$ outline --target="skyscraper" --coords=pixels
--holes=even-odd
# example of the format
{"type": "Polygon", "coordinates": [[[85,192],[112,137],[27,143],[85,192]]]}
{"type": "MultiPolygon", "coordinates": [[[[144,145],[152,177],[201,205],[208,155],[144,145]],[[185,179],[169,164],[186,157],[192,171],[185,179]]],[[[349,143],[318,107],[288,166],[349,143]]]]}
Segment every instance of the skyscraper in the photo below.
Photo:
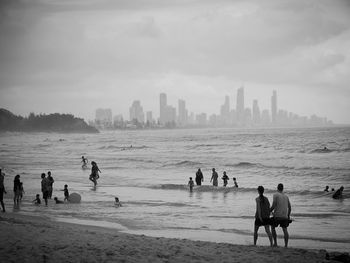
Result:
{"type": "Polygon", "coordinates": [[[165,124],[166,122],[166,115],[167,99],[167,95],[165,93],[161,93],[160,96],[160,116],[159,118],[160,124],[165,124]]]}
{"type": "Polygon", "coordinates": [[[273,94],[271,98],[271,118],[272,124],[276,124],[277,120],[277,95],[275,90],[273,90],[273,94]]]}
{"type": "Polygon", "coordinates": [[[260,110],[258,105],[258,101],[256,100],[254,100],[253,103],[253,115],[252,119],[253,125],[259,125],[260,123],[261,116],[260,115],[260,110]]]}
{"type": "Polygon", "coordinates": [[[229,124],[230,118],[230,107],[229,96],[225,96],[225,102],[221,107],[220,115],[222,122],[222,124],[226,125],[229,124]]]}
{"type": "Polygon", "coordinates": [[[180,99],[179,101],[178,99],[178,122],[180,126],[183,126],[187,125],[188,117],[188,112],[186,108],[186,103],[185,101],[180,99]]]}
{"type": "Polygon", "coordinates": [[[144,121],[144,115],[143,108],[139,100],[135,100],[132,105],[129,109],[130,117],[130,121],[135,121],[136,119],[139,123],[143,123],[144,121]]]}
{"type": "Polygon", "coordinates": [[[237,90],[237,102],[236,106],[237,120],[239,126],[240,124],[240,126],[245,124],[245,115],[244,98],[244,88],[243,86],[237,90]]]}

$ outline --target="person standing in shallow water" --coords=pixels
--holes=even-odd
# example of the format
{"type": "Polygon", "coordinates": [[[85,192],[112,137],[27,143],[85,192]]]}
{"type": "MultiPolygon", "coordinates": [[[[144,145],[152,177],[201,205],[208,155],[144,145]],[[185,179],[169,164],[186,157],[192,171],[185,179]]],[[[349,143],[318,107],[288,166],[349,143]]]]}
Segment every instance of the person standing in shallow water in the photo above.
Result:
{"type": "Polygon", "coordinates": [[[284,188],[283,184],[279,183],[277,187],[278,192],[273,195],[273,203],[270,209],[270,212],[274,211],[273,212],[272,225],[271,224],[272,229],[272,233],[274,244],[272,245],[277,246],[277,236],[275,228],[279,226],[282,227],[283,233],[284,233],[284,237],[285,247],[287,247],[288,246],[289,234],[287,229],[291,221],[290,219],[291,209],[291,205],[289,199],[283,192],[283,188],[284,188]]]}
{"type": "Polygon", "coordinates": [[[91,169],[91,173],[89,178],[94,184],[95,187],[97,184],[97,180],[99,177],[99,172],[101,173],[100,169],[98,167],[96,162],[92,161],[91,164],[92,165],[91,169]]]}
{"type": "Polygon", "coordinates": [[[226,187],[228,183],[229,178],[226,173],[226,170],[225,172],[224,170],[222,179],[223,181],[223,186],[226,187]]]}
{"type": "Polygon", "coordinates": [[[44,201],[45,201],[45,204],[47,207],[48,203],[49,187],[49,182],[47,178],[46,179],[46,175],[47,174],[43,173],[41,175],[42,180],[41,183],[41,189],[44,201]]]}
{"type": "Polygon", "coordinates": [[[4,192],[5,194],[7,193],[5,189],[4,182],[4,173],[3,175],[1,168],[0,171],[0,201],[3,213],[4,212],[6,211],[5,208],[3,200],[3,196],[4,192]]]}
{"type": "Polygon", "coordinates": [[[273,245],[272,236],[270,229],[270,204],[268,198],[263,195],[264,191],[264,187],[263,186],[259,186],[257,190],[258,190],[259,196],[255,199],[256,203],[255,223],[254,224],[254,245],[256,245],[258,237],[258,231],[260,226],[264,226],[270,242],[270,246],[272,246],[273,245]]]}
{"type": "Polygon", "coordinates": [[[20,193],[21,184],[20,179],[20,175],[17,174],[14,179],[14,185],[13,189],[14,195],[14,205],[17,206],[19,205],[20,193]]]}
{"type": "Polygon", "coordinates": [[[201,185],[201,184],[204,180],[202,172],[200,168],[199,168],[197,172],[196,171],[196,175],[195,180],[197,185],[201,185]]]}
{"type": "Polygon", "coordinates": [[[51,177],[51,173],[49,170],[47,174],[48,174],[48,175],[47,179],[49,183],[49,189],[48,198],[50,199],[52,198],[53,186],[54,180],[52,176],[51,177]]]}
{"type": "Polygon", "coordinates": [[[213,186],[218,186],[218,174],[215,169],[216,168],[212,168],[212,176],[210,182],[213,182],[213,186]]]}

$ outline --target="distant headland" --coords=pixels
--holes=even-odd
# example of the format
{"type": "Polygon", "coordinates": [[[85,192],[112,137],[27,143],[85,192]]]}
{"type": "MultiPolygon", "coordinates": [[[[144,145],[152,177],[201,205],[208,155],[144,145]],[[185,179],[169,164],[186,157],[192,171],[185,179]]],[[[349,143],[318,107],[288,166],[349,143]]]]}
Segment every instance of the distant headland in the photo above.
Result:
{"type": "Polygon", "coordinates": [[[89,125],[81,118],[77,118],[70,114],[62,114],[56,113],[47,115],[45,114],[35,115],[34,113],[30,113],[28,117],[24,117],[15,115],[11,112],[5,109],[0,108],[0,131],[32,132],[51,132],[74,133],[97,133],[99,132],[96,128],[89,125]]]}

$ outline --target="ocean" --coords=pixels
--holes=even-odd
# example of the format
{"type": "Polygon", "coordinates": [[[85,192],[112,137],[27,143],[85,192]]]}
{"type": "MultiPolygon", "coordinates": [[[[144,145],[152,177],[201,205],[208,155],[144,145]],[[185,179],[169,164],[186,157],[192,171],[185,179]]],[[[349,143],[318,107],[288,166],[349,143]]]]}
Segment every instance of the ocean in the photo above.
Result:
{"type": "MultiPolygon", "coordinates": [[[[5,186],[8,192],[5,196],[5,204],[8,212],[46,217],[53,220],[114,228],[123,232],[160,237],[168,237],[252,245],[253,241],[256,190],[259,185],[265,186],[265,194],[271,202],[278,183],[283,183],[292,206],[289,247],[350,251],[350,127],[331,127],[331,128],[283,129],[188,129],[162,130],[106,131],[96,134],[22,133],[1,133],[0,138],[0,165],[5,173],[5,186]],[[53,195],[64,200],[63,189],[66,183],[70,193],[79,193],[82,198],[81,204],[66,204],[56,205],[52,199],[47,207],[34,205],[32,201],[37,193],[41,193],[41,173],[51,171],[55,181],[53,195]],[[90,169],[82,169],[81,155],[97,163],[102,172],[96,190],[89,179],[90,169]],[[18,173],[24,186],[25,193],[19,208],[13,208],[13,179],[18,173]],[[198,167],[203,171],[204,183],[190,191],[187,185],[190,176],[194,178],[198,167]],[[331,194],[323,191],[326,185],[336,189],[344,185],[344,199],[332,200],[331,194]],[[219,175],[219,187],[212,187],[210,181],[212,168],[216,168],[219,175]],[[228,187],[224,188],[221,178],[224,170],[229,177],[228,187]],[[119,197],[123,207],[114,206],[114,197],[119,197]],[[232,177],[236,177],[239,187],[233,187],[232,177]]],[[[258,245],[270,245],[264,229],[260,227],[258,245]]],[[[279,245],[283,246],[282,230],[278,227],[279,245]]]]}

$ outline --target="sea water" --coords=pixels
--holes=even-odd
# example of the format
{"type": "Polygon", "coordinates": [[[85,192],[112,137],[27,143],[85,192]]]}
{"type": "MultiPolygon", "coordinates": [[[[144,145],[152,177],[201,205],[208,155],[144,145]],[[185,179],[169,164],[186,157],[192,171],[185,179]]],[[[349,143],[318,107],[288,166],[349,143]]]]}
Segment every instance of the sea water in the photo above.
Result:
{"type": "MultiPolygon", "coordinates": [[[[265,194],[271,202],[278,183],[283,183],[292,205],[292,223],[289,228],[290,246],[295,247],[350,251],[350,128],[333,127],[312,129],[197,129],[110,131],[97,134],[19,133],[2,133],[0,139],[0,165],[5,173],[5,185],[8,192],[5,196],[5,202],[8,212],[41,216],[60,221],[114,228],[128,233],[242,244],[252,244],[257,192],[256,187],[262,184],[265,188],[265,194]],[[56,205],[52,199],[47,207],[34,205],[32,201],[37,193],[41,193],[41,174],[50,170],[55,181],[53,195],[63,200],[63,188],[66,183],[70,193],[76,192],[82,196],[82,203],[56,205]],[[91,166],[83,170],[81,160],[82,155],[96,162],[102,172],[95,189],[89,178],[91,166]],[[20,174],[25,193],[19,208],[13,208],[13,179],[16,174],[20,174]],[[204,172],[204,182],[202,186],[196,186],[191,193],[187,185],[190,176],[194,178],[198,167],[204,172]],[[336,189],[344,185],[344,199],[332,200],[331,193],[322,192],[326,185],[336,189]],[[210,181],[212,168],[216,168],[219,175],[219,187],[212,187],[210,181]],[[224,170],[230,178],[227,188],[223,187],[221,178],[224,170]],[[114,206],[114,197],[119,197],[123,206],[118,208],[114,206]],[[233,187],[232,177],[236,177],[239,187],[233,187]]],[[[258,245],[269,245],[268,240],[262,227],[259,232],[258,245]]],[[[279,244],[283,245],[282,231],[278,228],[279,244]]]]}

